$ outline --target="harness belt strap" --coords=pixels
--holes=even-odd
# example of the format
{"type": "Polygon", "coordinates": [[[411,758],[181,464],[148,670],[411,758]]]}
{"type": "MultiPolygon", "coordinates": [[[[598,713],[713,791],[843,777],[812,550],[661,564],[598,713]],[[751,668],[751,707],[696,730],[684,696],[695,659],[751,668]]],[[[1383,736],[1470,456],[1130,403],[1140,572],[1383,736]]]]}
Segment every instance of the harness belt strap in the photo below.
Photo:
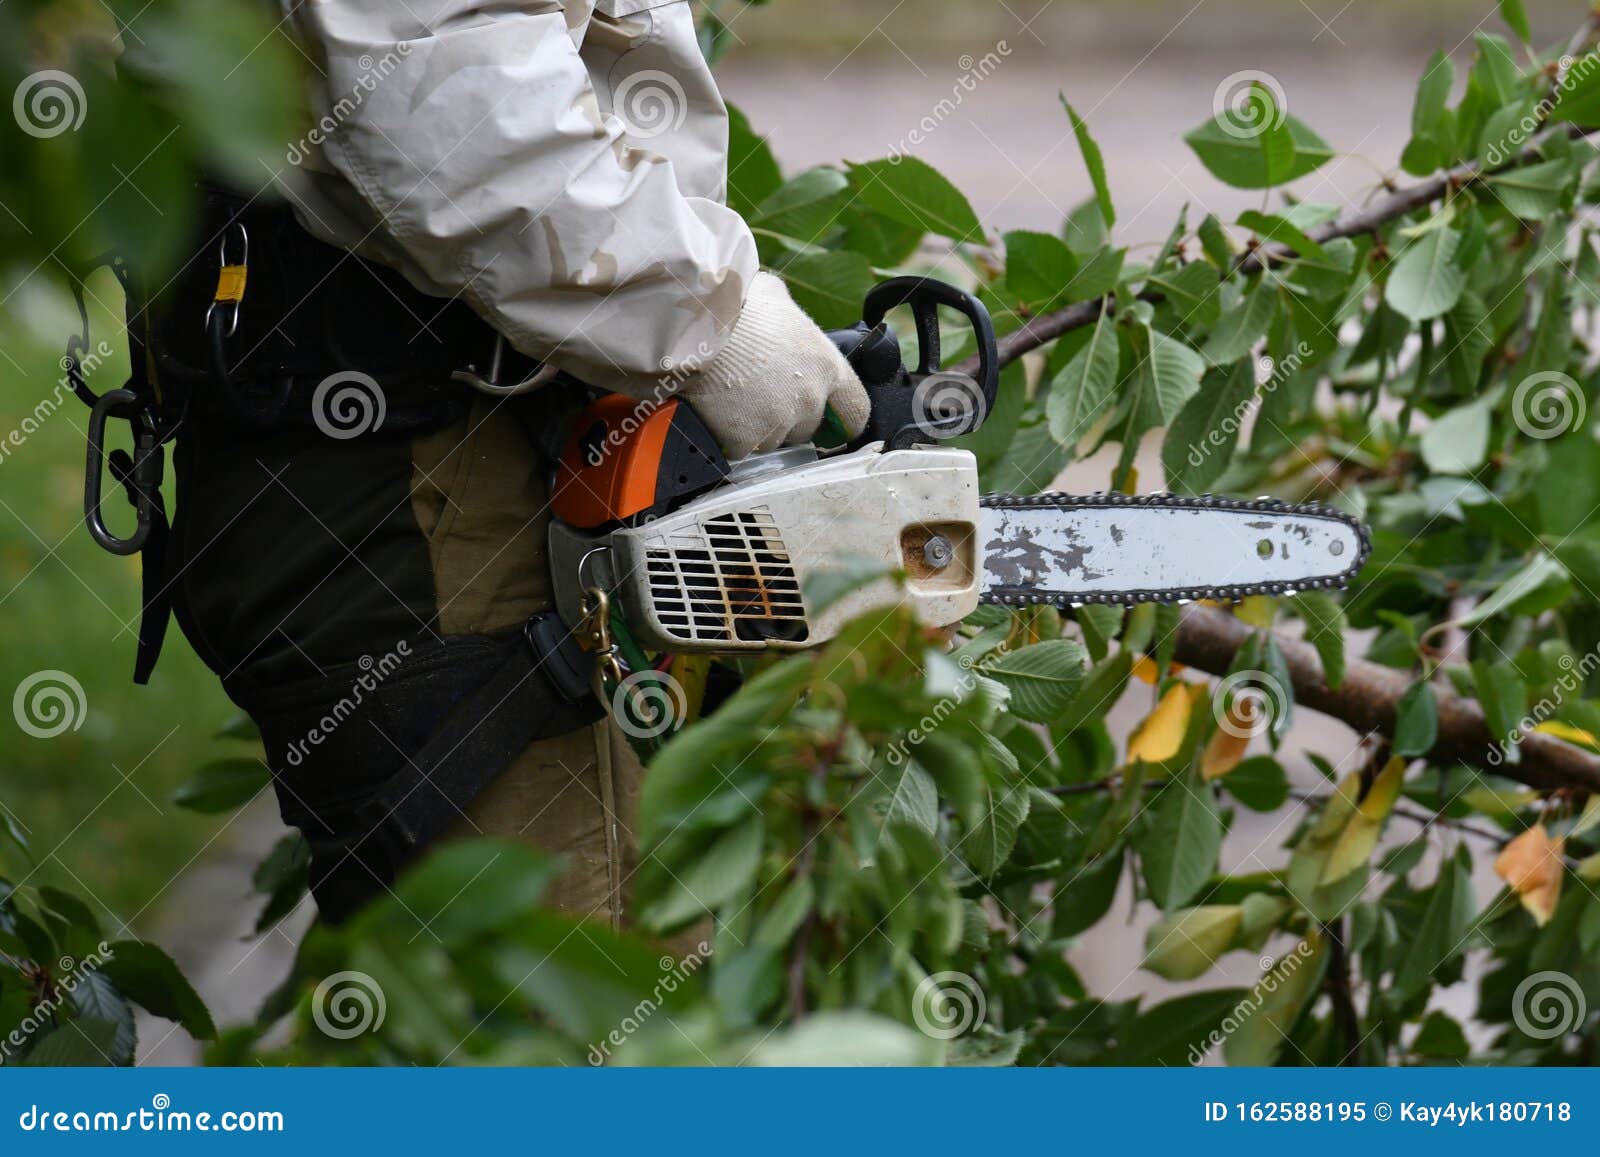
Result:
{"type": "Polygon", "coordinates": [[[310,680],[257,693],[231,682],[227,689],[261,727],[284,821],[303,830],[312,849],[311,885],[323,917],[335,924],[352,914],[463,817],[470,802],[537,740],[567,734],[598,721],[604,715],[582,676],[592,662],[554,613],[533,618],[521,629],[492,636],[457,636],[411,648],[401,644],[395,662],[364,660],[310,680]]]}

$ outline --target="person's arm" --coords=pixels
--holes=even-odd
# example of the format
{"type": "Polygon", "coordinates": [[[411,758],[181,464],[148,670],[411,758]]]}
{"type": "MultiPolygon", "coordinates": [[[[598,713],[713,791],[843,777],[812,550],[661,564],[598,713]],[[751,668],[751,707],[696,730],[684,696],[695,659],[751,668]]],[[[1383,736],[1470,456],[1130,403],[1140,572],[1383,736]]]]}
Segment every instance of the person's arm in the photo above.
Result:
{"type": "Polygon", "coordinates": [[[321,0],[296,7],[297,21],[325,72],[325,104],[336,124],[322,148],[325,157],[377,213],[379,226],[438,292],[460,295],[519,348],[603,387],[643,397],[659,392],[662,381],[701,401],[707,419],[732,456],[811,435],[829,401],[850,429],[865,423],[866,399],[848,366],[771,275],[760,273],[755,244],[742,218],[715,199],[684,195],[666,158],[629,138],[619,117],[604,116],[558,0],[512,4],[482,0],[321,0]]]}

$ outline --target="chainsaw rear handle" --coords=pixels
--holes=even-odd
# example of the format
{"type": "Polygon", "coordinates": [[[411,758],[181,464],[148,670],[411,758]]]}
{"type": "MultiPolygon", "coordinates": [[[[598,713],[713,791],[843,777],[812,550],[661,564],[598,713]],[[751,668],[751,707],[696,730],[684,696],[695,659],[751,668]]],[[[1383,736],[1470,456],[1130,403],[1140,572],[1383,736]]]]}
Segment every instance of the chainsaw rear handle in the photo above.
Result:
{"type": "Polygon", "coordinates": [[[919,442],[940,441],[976,431],[996,404],[999,379],[999,356],[992,318],[976,296],[931,278],[908,276],[884,281],[869,293],[864,304],[862,321],[855,327],[830,334],[863,383],[871,405],[867,426],[851,444],[853,449],[880,440],[891,450],[919,442]],[[977,344],[979,371],[977,379],[943,371],[938,309],[942,305],[956,310],[971,324],[977,344]],[[903,366],[897,341],[884,320],[889,311],[903,304],[911,308],[918,339],[918,367],[912,372],[903,366]]]}

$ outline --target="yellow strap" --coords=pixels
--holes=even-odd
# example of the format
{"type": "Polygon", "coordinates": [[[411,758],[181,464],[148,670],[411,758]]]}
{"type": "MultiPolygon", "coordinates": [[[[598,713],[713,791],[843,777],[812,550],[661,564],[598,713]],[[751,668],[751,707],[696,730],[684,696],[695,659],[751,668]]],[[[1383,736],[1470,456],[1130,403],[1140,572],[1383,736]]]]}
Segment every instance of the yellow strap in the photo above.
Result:
{"type": "Polygon", "coordinates": [[[243,265],[225,265],[220,268],[218,282],[214,300],[219,303],[236,303],[242,301],[245,294],[247,278],[247,267],[243,265]]]}

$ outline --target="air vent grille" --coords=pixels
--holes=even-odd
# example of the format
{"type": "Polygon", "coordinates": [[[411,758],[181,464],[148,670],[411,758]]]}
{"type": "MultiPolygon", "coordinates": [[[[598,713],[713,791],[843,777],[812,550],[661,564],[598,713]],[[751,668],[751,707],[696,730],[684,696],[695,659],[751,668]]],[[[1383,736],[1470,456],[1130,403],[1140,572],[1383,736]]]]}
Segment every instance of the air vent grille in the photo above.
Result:
{"type": "Polygon", "coordinates": [[[649,590],[657,618],[667,635],[687,642],[718,643],[805,640],[808,634],[799,587],[789,554],[768,508],[760,507],[704,519],[695,527],[650,540],[645,551],[649,590]]]}

